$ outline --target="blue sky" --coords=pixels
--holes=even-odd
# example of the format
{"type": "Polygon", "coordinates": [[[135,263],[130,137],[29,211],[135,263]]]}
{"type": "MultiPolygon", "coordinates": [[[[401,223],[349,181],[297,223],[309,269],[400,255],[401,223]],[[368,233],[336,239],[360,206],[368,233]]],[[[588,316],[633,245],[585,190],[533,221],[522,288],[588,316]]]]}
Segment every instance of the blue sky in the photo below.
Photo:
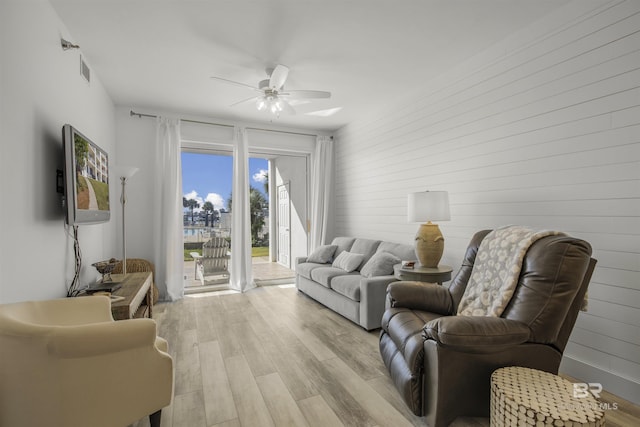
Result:
{"type": "MultiPolygon", "coordinates": [[[[215,209],[226,208],[226,201],[231,193],[232,185],[232,171],[233,159],[231,155],[227,156],[184,152],[181,157],[182,165],[182,186],[183,196],[189,199],[195,199],[201,204],[208,200],[212,202],[215,209]]],[[[264,175],[268,169],[268,163],[267,159],[249,158],[249,176],[251,185],[264,193],[264,175]]]]}

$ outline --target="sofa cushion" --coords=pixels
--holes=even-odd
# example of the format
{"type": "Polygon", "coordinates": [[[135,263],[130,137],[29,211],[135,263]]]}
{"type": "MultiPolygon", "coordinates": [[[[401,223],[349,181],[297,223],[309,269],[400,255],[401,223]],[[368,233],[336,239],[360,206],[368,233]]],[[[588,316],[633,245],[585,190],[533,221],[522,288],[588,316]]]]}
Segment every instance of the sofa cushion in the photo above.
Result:
{"type": "MultiPolygon", "coordinates": [[[[379,240],[364,239],[360,238],[356,238],[350,250],[353,253],[362,254],[364,258],[360,266],[361,267],[371,258],[380,244],[379,240]]],[[[361,268],[357,268],[358,270],[361,268]]]]}
{"type": "Polygon", "coordinates": [[[326,266],[326,264],[321,264],[315,263],[306,262],[298,264],[297,264],[295,269],[296,273],[308,279],[312,279],[311,273],[314,269],[326,266]]]}
{"type": "Polygon", "coordinates": [[[308,257],[307,261],[321,264],[325,264],[331,262],[337,249],[337,245],[324,245],[315,249],[308,257]]]}
{"type": "Polygon", "coordinates": [[[316,268],[311,271],[311,279],[316,282],[328,288],[331,288],[331,282],[334,277],[339,276],[350,274],[357,274],[359,277],[359,273],[356,272],[352,273],[348,273],[344,270],[336,267],[321,266],[316,268]]]}
{"type": "Polygon", "coordinates": [[[336,245],[337,247],[336,251],[335,252],[334,257],[337,257],[341,252],[350,250],[355,240],[355,238],[351,237],[335,237],[332,242],[331,245],[336,245]]]}
{"type": "Polygon", "coordinates": [[[415,248],[413,245],[405,244],[401,244],[389,242],[381,242],[377,249],[377,253],[383,252],[387,252],[392,254],[396,256],[402,260],[416,260],[415,248]]]}
{"type": "Polygon", "coordinates": [[[364,255],[358,253],[354,253],[347,251],[343,251],[337,256],[333,262],[332,267],[338,268],[343,270],[349,273],[356,270],[362,263],[364,259],[364,255]]]}
{"type": "Polygon", "coordinates": [[[331,289],[340,294],[354,301],[360,302],[360,282],[362,278],[360,275],[354,275],[345,275],[334,277],[331,282],[331,289]]]}
{"type": "Polygon", "coordinates": [[[396,256],[387,252],[376,252],[366,263],[361,269],[362,276],[369,278],[376,276],[392,275],[394,271],[394,265],[402,261],[396,256]]]}

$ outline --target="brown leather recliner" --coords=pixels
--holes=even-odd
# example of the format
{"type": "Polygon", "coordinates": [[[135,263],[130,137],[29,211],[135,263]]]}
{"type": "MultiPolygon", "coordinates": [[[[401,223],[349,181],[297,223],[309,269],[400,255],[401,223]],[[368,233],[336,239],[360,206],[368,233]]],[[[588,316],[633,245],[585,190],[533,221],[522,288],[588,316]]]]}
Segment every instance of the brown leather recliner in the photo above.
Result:
{"type": "Polygon", "coordinates": [[[531,245],[525,256],[515,292],[501,317],[456,316],[457,308],[469,280],[480,243],[490,230],[475,233],[470,243],[461,267],[449,287],[416,282],[396,282],[388,286],[386,306],[380,338],[380,352],[392,379],[407,405],[416,415],[425,416],[429,427],[444,427],[460,416],[488,416],[490,408],[490,375],[497,368],[508,366],[524,366],[557,374],[563,352],[583,301],[596,261],[591,258],[591,246],[583,240],[565,236],[549,236],[541,238],[531,245]]]}

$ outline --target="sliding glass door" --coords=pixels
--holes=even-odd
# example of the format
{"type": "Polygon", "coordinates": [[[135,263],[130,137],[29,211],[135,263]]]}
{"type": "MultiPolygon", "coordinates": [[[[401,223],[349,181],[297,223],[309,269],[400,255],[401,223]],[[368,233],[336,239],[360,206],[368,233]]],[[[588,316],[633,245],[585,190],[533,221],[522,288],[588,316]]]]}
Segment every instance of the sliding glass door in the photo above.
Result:
{"type": "MultiPolygon", "coordinates": [[[[308,158],[304,156],[295,156],[264,153],[253,153],[249,159],[249,169],[252,271],[253,277],[257,285],[292,283],[294,275],[292,268],[295,257],[307,255],[307,179],[308,158]]],[[[234,254],[231,248],[231,213],[233,207],[232,181],[234,171],[232,153],[223,150],[183,149],[182,159],[183,211],[184,233],[183,245],[184,257],[185,287],[187,292],[196,292],[229,289],[229,265],[234,254]]]]}
{"type": "Polygon", "coordinates": [[[197,151],[199,152],[182,151],[183,212],[184,234],[183,244],[184,256],[185,286],[187,290],[198,289],[224,289],[228,287],[229,278],[231,226],[230,211],[231,204],[232,156],[226,153],[197,151]]]}

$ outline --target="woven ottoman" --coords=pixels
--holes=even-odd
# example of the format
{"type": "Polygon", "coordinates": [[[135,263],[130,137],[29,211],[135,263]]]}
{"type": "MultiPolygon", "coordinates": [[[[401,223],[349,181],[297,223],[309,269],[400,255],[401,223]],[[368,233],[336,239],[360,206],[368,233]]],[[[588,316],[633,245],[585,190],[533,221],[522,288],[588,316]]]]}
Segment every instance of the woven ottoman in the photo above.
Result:
{"type": "Polygon", "coordinates": [[[556,375],[533,369],[521,367],[498,368],[491,376],[491,404],[490,411],[492,427],[509,426],[552,426],[556,427],[565,426],[592,426],[596,427],[605,425],[604,411],[600,408],[600,403],[590,394],[585,397],[574,397],[573,383],[556,375]]]}

